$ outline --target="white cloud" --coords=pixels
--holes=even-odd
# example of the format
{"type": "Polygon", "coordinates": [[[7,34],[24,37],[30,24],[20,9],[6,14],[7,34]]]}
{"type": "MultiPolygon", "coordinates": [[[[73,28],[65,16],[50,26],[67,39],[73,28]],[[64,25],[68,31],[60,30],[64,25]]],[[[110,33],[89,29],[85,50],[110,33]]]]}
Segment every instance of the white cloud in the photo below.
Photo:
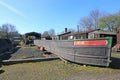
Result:
{"type": "Polygon", "coordinates": [[[22,13],[18,10],[12,6],[2,1],[0,1],[0,5],[4,6],[5,7],[11,11],[15,13],[20,16],[25,17],[23,14],[24,13],[22,13]]]}

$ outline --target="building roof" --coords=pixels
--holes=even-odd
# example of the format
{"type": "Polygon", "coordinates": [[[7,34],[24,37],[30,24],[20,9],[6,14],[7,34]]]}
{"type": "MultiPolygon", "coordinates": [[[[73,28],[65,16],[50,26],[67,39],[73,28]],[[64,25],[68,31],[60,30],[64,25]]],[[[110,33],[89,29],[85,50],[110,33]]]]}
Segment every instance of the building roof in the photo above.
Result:
{"type": "Polygon", "coordinates": [[[60,36],[70,34],[71,34],[71,31],[68,32],[57,35],[60,36]]]}
{"type": "Polygon", "coordinates": [[[27,37],[33,35],[31,36],[41,37],[41,34],[36,32],[28,32],[30,33],[26,33],[25,36],[27,37]]]}
{"type": "MultiPolygon", "coordinates": [[[[79,34],[84,34],[96,31],[99,31],[101,29],[96,29],[92,30],[89,30],[81,32],[80,31],[79,34]]],[[[78,33],[77,31],[76,33],[73,34],[78,34],[78,33]]]]}
{"type": "Polygon", "coordinates": [[[99,34],[105,34],[112,35],[116,35],[116,33],[114,32],[109,32],[99,31],[94,33],[99,34]]]}

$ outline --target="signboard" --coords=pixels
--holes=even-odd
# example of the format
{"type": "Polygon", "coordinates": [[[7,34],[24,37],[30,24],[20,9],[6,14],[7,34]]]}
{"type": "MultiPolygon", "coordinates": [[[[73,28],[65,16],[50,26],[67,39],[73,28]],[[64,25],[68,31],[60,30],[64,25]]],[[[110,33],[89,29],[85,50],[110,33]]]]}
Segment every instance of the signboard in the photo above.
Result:
{"type": "Polygon", "coordinates": [[[74,46],[96,46],[107,45],[107,40],[82,40],[78,41],[74,41],[74,46]]]}

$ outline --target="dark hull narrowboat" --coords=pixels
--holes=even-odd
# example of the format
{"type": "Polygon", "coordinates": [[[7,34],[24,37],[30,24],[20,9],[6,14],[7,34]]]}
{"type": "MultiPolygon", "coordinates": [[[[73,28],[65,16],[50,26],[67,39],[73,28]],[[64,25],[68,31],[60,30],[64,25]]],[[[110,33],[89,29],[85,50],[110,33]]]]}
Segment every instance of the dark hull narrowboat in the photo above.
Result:
{"type": "Polygon", "coordinates": [[[76,62],[74,63],[87,64],[93,65],[104,66],[109,66],[111,54],[111,50],[112,38],[97,38],[99,39],[95,38],[97,39],[91,39],[75,40],[34,40],[34,44],[40,47],[41,46],[45,47],[46,50],[55,54],[69,61],[76,62]]]}
{"type": "Polygon", "coordinates": [[[0,39],[0,54],[10,50],[11,48],[12,50],[13,45],[11,41],[8,39],[0,39]]]}

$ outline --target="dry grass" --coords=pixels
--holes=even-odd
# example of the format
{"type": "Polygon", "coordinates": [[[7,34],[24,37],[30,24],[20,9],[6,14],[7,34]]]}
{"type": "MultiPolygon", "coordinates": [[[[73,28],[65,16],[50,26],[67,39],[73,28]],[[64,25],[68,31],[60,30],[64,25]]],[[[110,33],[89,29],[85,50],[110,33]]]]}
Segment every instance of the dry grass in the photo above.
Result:
{"type": "Polygon", "coordinates": [[[112,55],[112,57],[120,58],[120,52],[113,52],[112,55]]]}
{"type": "Polygon", "coordinates": [[[86,67],[87,66],[82,66],[77,64],[69,63],[64,63],[63,61],[59,60],[56,60],[52,61],[46,61],[34,63],[29,63],[17,64],[13,65],[5,66],[2,67],[4,71],[1,72],[0,76],[0,80],[75,80],[82,79],[80,80],[88,79],[90,80],[91,77],[91,80],[94,78],[96,80],[97,80],[98,77],[101,77],[102,79],[107,78],[107,80],[112,79],[110,80],[114,80],[114,76],[116,79],[120,78],[118,75],[117,77],[115,76],[116,74],[120,75],[120,69],[103,68],[99,67],[88,66],[86,67]],[[96,77],[93,77],[94,76],[96,77]],[[111,76],[113,77],[110,77],[111,76]]]}

